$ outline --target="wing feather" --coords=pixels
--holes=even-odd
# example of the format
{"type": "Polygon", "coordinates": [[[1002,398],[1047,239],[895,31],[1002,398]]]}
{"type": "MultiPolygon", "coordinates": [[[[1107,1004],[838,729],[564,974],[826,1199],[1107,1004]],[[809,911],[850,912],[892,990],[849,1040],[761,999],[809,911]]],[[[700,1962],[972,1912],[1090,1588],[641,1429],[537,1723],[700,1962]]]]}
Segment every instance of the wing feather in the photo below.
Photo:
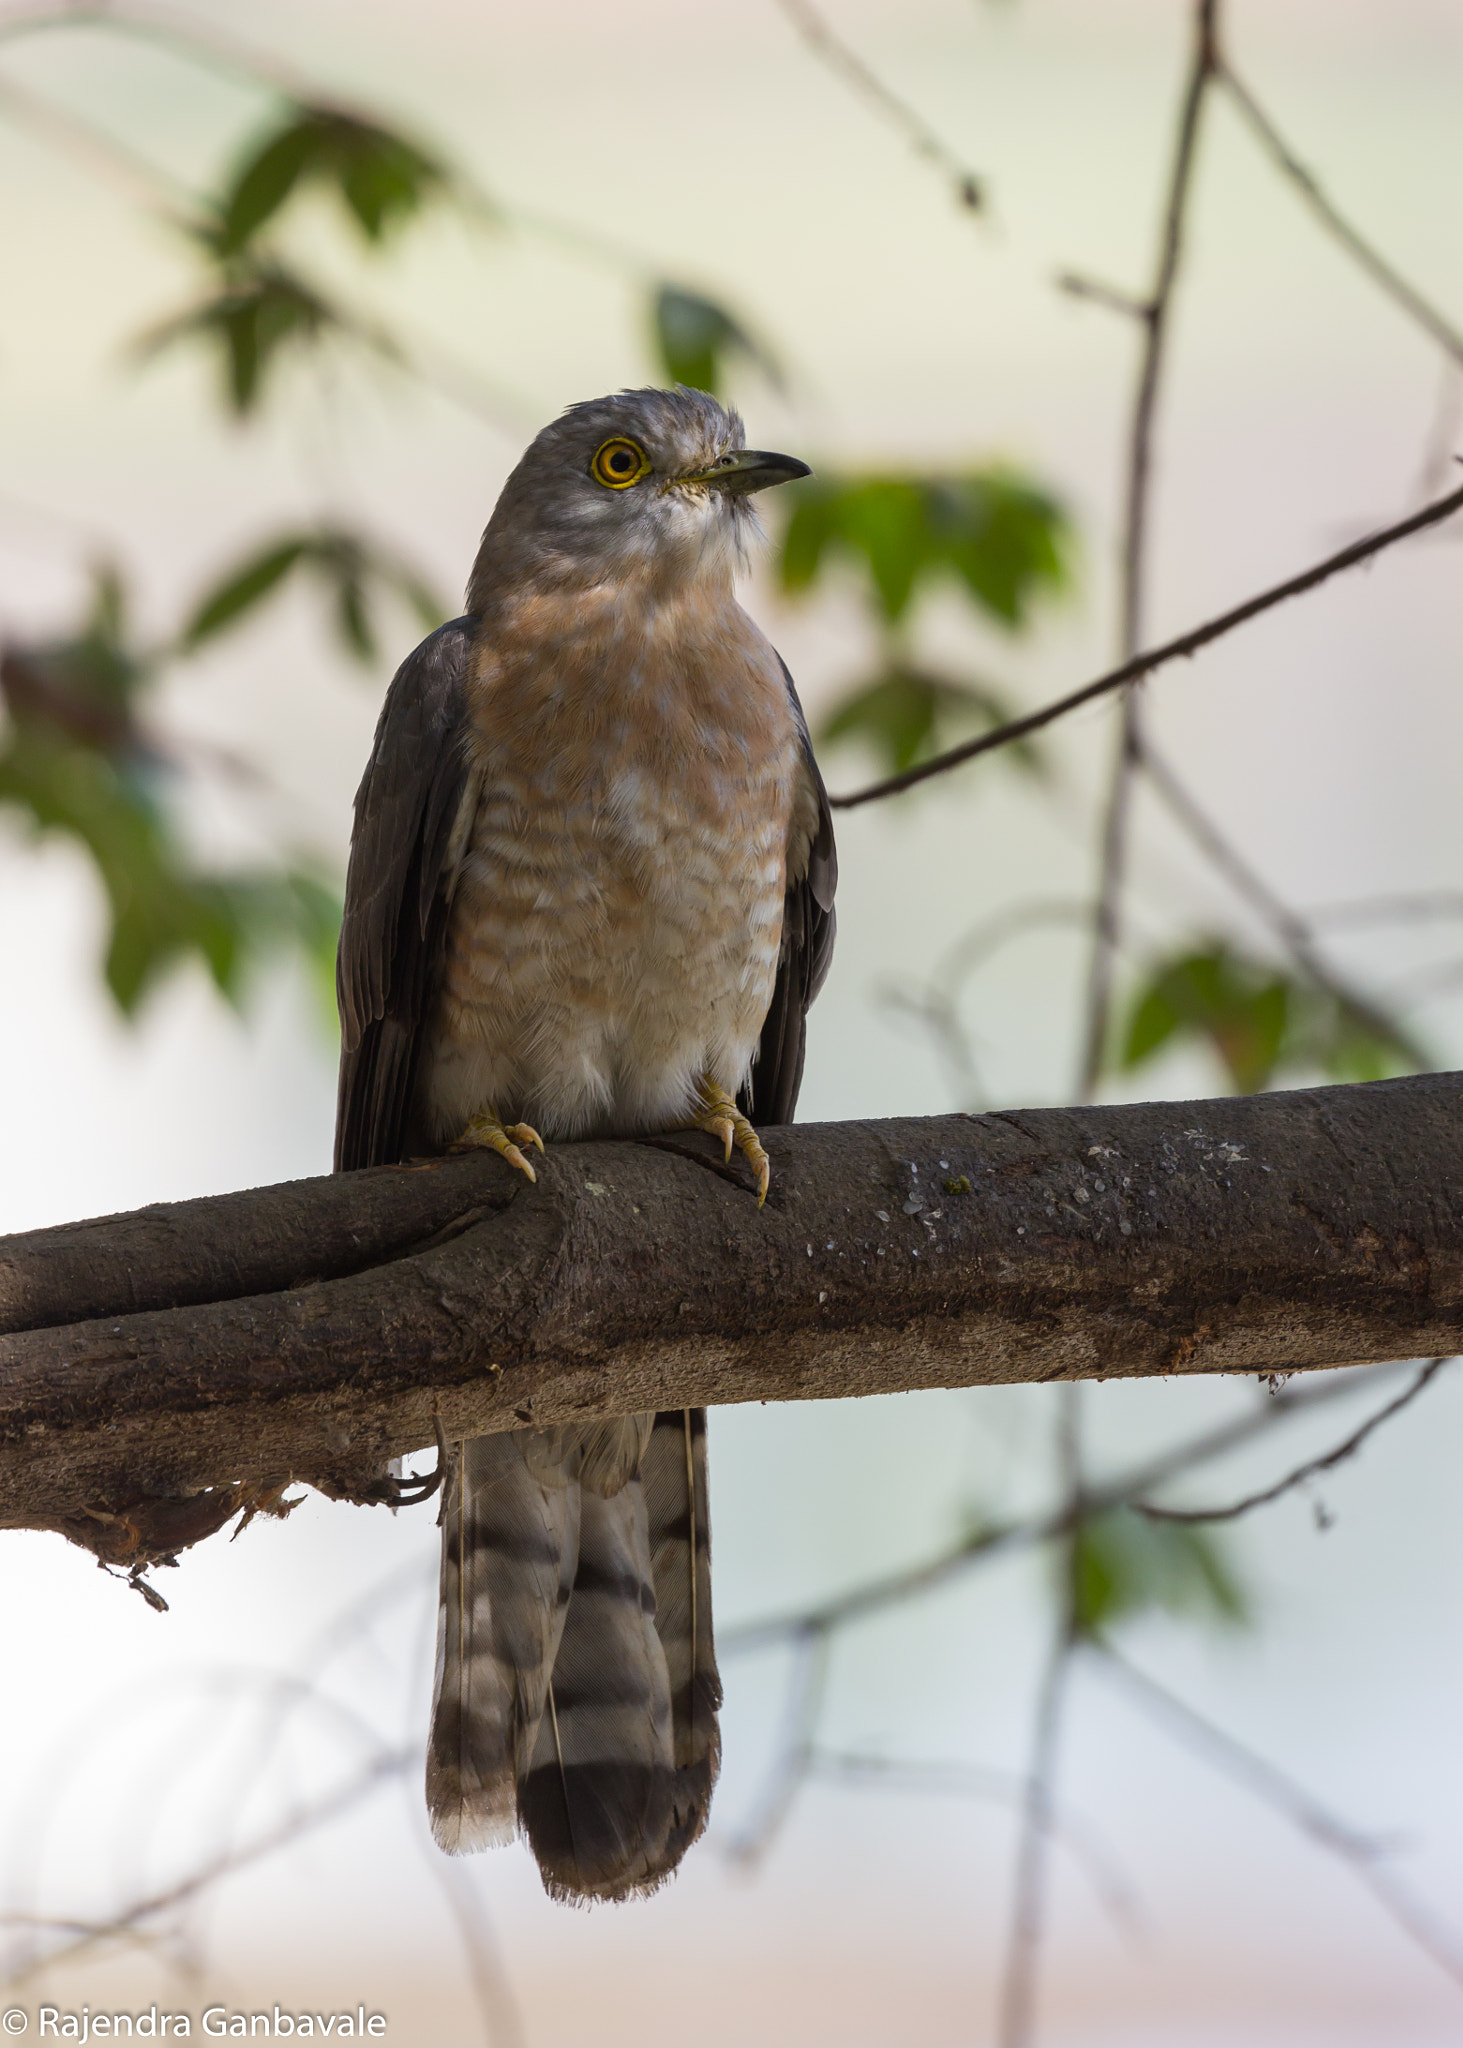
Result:
{"type": "Polygon", "coordinates": [[[789,861],[781,943],[773,995],[743,1102],[745,1112],[757,1126],[785,1124],[793,1119],[804,1066],[807,1011],[827,976],[836,934],[837,859],[831,812],[806,721],[790,672],[781,662],[802,745],[804,773],[816,807],[816,825],[803,852],[795,846],[789,861]]]}
{"type": "Polygon", "coordinates": [[[465,735],[465,683],[476,620],[464,616],[440,628],[406,658],[387,694],[358,796],[336,973],[342,1035],[335,1156],[337,1171],[399,1160],[411,1144],[410,1117],[424,1032],[440,967],[450,905],[452,841],[470,791],[465,735]]]}

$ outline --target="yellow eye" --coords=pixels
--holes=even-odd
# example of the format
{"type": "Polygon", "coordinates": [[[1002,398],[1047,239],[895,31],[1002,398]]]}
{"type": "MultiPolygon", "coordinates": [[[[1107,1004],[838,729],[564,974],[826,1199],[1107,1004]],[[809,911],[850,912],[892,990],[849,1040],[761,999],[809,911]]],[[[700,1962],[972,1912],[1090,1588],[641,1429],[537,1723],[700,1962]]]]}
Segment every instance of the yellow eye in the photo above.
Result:
{"type": "Polygon", "coordinates": [[[596,452],[591,463],[591,473],[598,482],[612,489],[623,489],[634,484],[647,474],[652,466],[643,449],[633,440],[623,437],[615,437],[603,443],[596,452]]]}

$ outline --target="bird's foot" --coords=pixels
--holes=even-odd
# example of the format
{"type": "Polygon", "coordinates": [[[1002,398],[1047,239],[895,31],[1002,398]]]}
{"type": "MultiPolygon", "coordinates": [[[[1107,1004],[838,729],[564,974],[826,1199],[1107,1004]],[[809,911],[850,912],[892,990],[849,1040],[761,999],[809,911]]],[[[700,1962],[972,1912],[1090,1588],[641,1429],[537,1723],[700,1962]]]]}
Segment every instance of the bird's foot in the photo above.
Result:
{"type": "Polygon", "coordinates": [[[455,1152],[479,1149],[495,1150],[514,1168],[524,1173],[530,1182],[536,1182],[536,1174],[522,1147],[533,1146],[542,1154],[545,1146],[538,1132],[525,1122],[505,1126],[491,1111],[484,1111],[473,1118],[450,1149],[455,1152]]]}
{"type": "Polygon", "coordinates": [[[704,1131],[723,1143],[725,1162],[730,1162],[734,1145],[746,1158],[757,1179],[759,1209],[765,1202],[770,1181],[770,1161],[756,1131],[728,1093],[704,1076],[698,1086],[698,1112],[679,1128],[704,1131]]]}

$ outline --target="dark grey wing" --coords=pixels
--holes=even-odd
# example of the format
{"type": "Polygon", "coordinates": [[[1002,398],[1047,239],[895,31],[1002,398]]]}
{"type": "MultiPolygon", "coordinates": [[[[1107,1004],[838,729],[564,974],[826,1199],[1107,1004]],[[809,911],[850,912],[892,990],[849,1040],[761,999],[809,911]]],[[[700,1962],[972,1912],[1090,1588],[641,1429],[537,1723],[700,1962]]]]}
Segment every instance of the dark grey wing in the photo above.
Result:
{"type": "Polygon", "coordinates": [[[780,952],[773,995],[742,1106],[754,1125],[782,1125],[792,1121],[803,1071],[807,1009],[821,988],[830,965],[836,930],[834,902],[837,880],[837,857],[828,796],[815,760],[807,722],[786,664],[781,664],[799,729],[808,777],[816,797],[817,823],[804,857],[789,868],[780,952]]]}
{"type": "Polygon", "coordinates": [[[465,685],[475,620],[464,616],[438,629],[405,660],[389,688],[357,799],[336,974],[342,1037],[335,1150],[336,1171],[401,1159],[410,1137],[408,1125],[423,1038],[440,975],[449,906],[446,888],[449,849],[467,783],[465,685]]]}

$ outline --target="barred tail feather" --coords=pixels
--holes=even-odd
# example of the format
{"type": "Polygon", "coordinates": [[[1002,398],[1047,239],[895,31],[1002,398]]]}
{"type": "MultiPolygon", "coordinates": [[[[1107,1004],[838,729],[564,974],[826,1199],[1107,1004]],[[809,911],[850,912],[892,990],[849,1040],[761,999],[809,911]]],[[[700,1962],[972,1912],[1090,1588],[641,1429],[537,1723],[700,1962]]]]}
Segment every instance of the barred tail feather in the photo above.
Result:
{"type": "Polygon", "coordinates": [[[512,1838],[517,1822],[516,1786],[528,1770],[566,1613],[579,1550],[581,1490],[529,1430],[471,1439],[454,1447],[444,1492],[437,1664],[426,1774],[427,1799],[434,1837],[447,1853],[466,1853],[512,1838]]]}
{"type": "Polygon", "coordinates": [[[722,1696],[713,1639],[705,1408],[658,1412],[641,1469],[646,1498],[656,1603],[655,1626],[665,1652],[672,1698],[675,1775],[672,1821],[660,1874],[668,1874],[705,1828],[720,1761],[719,1711],[722,1696]]]}
{"type": "Polygon", "coordinates": [[[652,1889],[668,1871],[664,1849],[672,1823],[674,1780],[672,1713],[666,1661],[655,1626],[655,1601],[645,1496],[637,1478],[608,1499],[586,1491],[582,1496],[578,1566],[532,1764],[519,1789],[519,1814],[549,1893],[562,1900],[618,1899],[652,1889]]]}

